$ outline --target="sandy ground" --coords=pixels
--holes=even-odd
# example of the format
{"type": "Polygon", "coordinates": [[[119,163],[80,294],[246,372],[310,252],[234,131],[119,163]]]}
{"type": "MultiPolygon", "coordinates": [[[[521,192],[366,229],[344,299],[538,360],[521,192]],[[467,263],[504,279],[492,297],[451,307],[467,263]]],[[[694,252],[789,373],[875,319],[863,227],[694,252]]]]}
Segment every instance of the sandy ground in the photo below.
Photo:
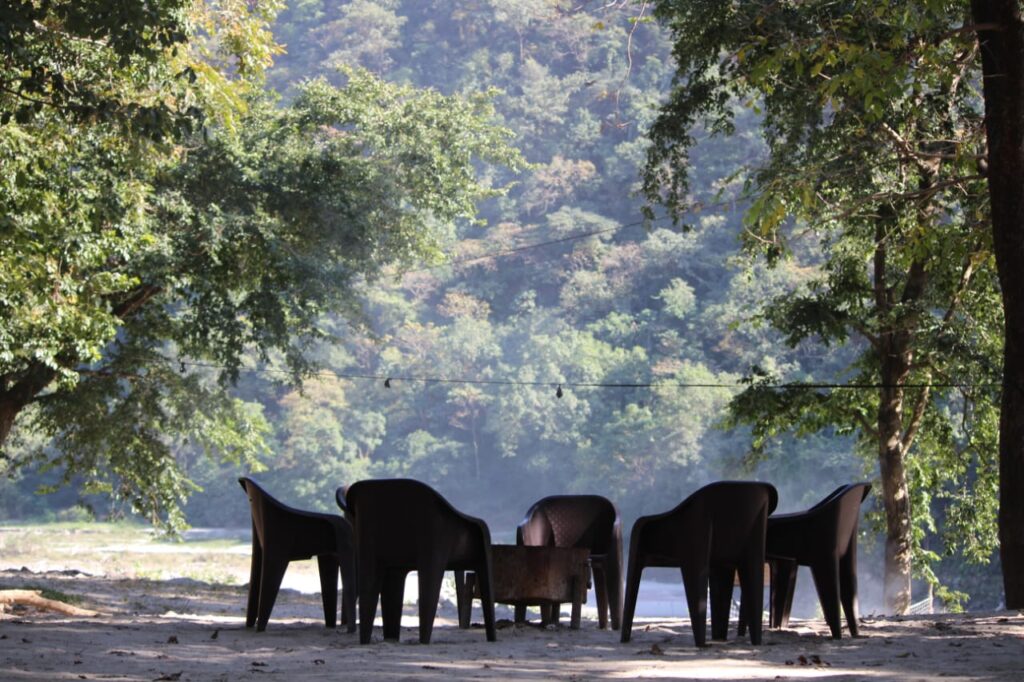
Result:
{"type": "Polygon", "coordinates": [[[0,680],[292,680],[321,680],[564,679],[791,679],[820,678],[830,680],[1024,680],[1024,617],[1015,612],[865,619],[860,638],[833,641],[822,621],[800,621],[783,631],[766,631],[764,645],[755,648],[735,635],[735,623],[727,641],[696,649],[688,620],[676,618],[640,618],[630,644],[619,644],[618,633],[598,630],[595,622],[585,620],[582,629],[521,627],[499,620],[498,642],[488,643],[480,626],[464,632],[454,626],[454,608],[446,604],[441,610],[430,646],[419,645],[411,609],[399,643],[383,643],[378,628],[372,645],[359,646],[356,634],[323,627],[318,596],[283,590],[267,630],[261,634],[243,627],[245,587],[216,585],[192,580],[128,580],[93,576],[72,571],[37,573],[26,570],[0,572],[0,588],[47,588],[80,598],[78,605],[103,612],[93,618],[74,618],[18,607],[0,615],[0,680]]]}

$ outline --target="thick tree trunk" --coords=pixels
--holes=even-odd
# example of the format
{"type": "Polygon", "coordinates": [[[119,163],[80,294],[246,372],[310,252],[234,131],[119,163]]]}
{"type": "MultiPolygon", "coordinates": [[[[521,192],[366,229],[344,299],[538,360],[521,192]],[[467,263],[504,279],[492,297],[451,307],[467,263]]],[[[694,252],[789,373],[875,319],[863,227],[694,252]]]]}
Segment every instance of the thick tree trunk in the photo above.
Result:
{"type": "Polygon", "coordinates": [[[1019,0],[972,0],[971,6],[981,48],[986,131],[988,146],[987,173],[990,196],[993,239],[1004,307],[1005,325],[1004,363],[1000,423],[1000,488],[999,535],[1006,604],[1007,608],[1024,608],[1024,181],[1024,28],[1019,0]]]}
{"type": "Polygon", "coordinates": [[[909,491],[905,465],[906,447],[904,421],[905,386],[912,364],[912,325],[909,320],[890,320],[897,298],[904,304],[918,300],[923,292],[927,276],[924,266],[919,262],[913,263],[906,275],[902,293],[899,298],[888,280],[887,237],[888,218],[884,209],[876,225],[873,265],[873,282],[876,312],[879,319],[889,319],[889,327],[879,333],[875,348],[879,356],[879,378],[881,384],[877,420],[878,456],[886,527],[884,578],[884,598],[886,611],[896,614],[907,613],[911,602],[912,552],[912,521],[909,491]]]}
{"type": "Polygon", "coordinates": [[[886,611],[896,614],[903,614],[908,611],[911,601],[912,540],[910,499],[905,467],[902,437],[902,418],[903,404],[902,389],[893,388],[893,378],[883,368],[882,381],[887,387],[881,390],[878,420],[879,436],[879,459],[882,493],[886,524],[884,576],[884,598],[886,611]]]}

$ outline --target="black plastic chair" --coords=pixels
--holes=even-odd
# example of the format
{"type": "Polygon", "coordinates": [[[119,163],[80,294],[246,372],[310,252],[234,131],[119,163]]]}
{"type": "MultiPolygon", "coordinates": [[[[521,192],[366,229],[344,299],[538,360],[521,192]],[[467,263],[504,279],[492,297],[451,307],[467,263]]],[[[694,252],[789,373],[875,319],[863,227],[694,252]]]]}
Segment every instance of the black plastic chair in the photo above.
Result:
{"type": "Polygon", "coordinates": [[[399,640],[402,605],[406,577],[410,571],[417,571],[419,586],[419,641],[425,644],[430,642],[444,571],[451,570],[458,572],[473,571],[476,575],[481,595],[487,641],[496,641],[492,581],[490,532],[485,522],[461,513],[429,486],[411,479],[382,479],[357,481],[341,494],[353,521],[358,558],[360,643],[370,643],[378,598],[381,603],[384,640],[399,640]]]}
{"type": "Polygon", "coordinates": [[[788,625],[794,592],[798,565],[805,565],[810,567],[824,616],[834,639],[841,639],[840,603],[845,613],[851,636],[858,636],[856,556],[860,505],[872,489],[868,482],[861,482],[841,486],[805,512],[771,516],[768,520],[766,554],[771,570],[771,626],[778,628],[788,625]]]}
{"type": "MultiPolygon", "coordinates": [[[[622,616],[622,597],[623,585],[621,524],[617,510],[612,502],[598,495],[557,495],[543,498],[530,507],[517,529],[517,544],[528,546],[546,546],[589,549],[597,601],[599,625],[602,629],[607,627],[610,613],[611,626],[615,630],[620,629],[622,616]]],[[[551,606],[544,619],[544,623],[558,623],[559,608],[558,604],[551,606]]],[[[515,619],[517,623],[525,622],[526,606],[515,606],[515,619]]]]}
{"type": "Polygon", "coordinates": [[[766,528],[768,516],[777,506],[778,494],[771,484],[757,482],[723,481],[708,485],[695,492],[672,510],[658,515],[642,517],[635,522],[630,538],[629,561],[621,641],[629,642],[642,570],[647,567],[677,567],[681,569],[695,642],[699,646],[705,645],[709,585],[713,639],[726,639],[734,580],[738,572],[742,592],[740,621],[749,624],[751,643],[760,645],[761,637],[766,528]]]}
{"type": "Polygon", "coordinates": [[[349,523],[339,516],[294,509],[278,501],[250,478],[242,477],[239,482],[249,498],[252,520],[252,557],[246,616],[246,627],[256,626],[257,631],[265,630],[288,565],[291,561],[317,557],[321,588],[325,626],[332,628],[336,626],[339,569],[342,579],[342,624],[347,626],[349,632],[356,631],[355,608],[356,582],[353,531],[349,523]]]}

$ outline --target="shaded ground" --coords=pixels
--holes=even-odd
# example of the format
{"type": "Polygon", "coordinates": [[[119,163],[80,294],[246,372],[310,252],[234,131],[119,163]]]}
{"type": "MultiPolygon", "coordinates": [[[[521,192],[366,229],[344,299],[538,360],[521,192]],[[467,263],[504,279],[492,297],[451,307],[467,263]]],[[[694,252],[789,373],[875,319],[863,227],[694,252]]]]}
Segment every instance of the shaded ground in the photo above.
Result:
{"type": "Polygon", "coordinates": [[[267,632],[246,631],[243,620],[245,587],[217,585],[194,580],[110,579],[70,571],[42,573],[0,570],[0,588],[43,588],[75,597],[77,605],[103,612],[98,618],[79,619],[20,609],[0,616],[0,680],[278,680],[397,679],[420,680],[465,679],[741,679],[916,680],[946,678],[953,680],[1021,680],[1024,667],[1024,617],[1014,613],[926,616],[898,619],[868,619],[863,626],[864,637],[831,641],[822,622],[808,620],[786,631],[766,631],[764,646],[753,647],[730,632],[731,640],[700,650],[694,647],[689,622],[678,619],[643,619],[634,630],[633,642],[620,645],[617,633],[598,630],[591,620],[579,631],[514,627],[506,622],[495,643],[486,643],[482,629],[458,630],[451,607],[442,610],[431,646],[416,645],[415,618],[409,618],[400,644],[376,642],[362,647],[354,634],[322,627],[319,596],[283,591],[267,632]]]}

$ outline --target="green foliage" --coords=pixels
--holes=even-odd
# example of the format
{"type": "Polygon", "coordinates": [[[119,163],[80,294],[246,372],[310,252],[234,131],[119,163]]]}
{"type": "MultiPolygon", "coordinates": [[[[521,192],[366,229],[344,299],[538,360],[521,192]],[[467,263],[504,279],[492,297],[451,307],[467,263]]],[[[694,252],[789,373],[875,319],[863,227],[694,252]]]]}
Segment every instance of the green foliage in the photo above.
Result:
{"type": "Polygon", "coordinates": [[[118,120],[127,126],[160,137],[166,129],[188,124],[193,113],[184,102],[153,97],[141,99],[138,86],[156,85],[157,89],[177,90],[177,76],[162,67],[164,53],[188,41],[188,1],[166,0],[150,3],[89,1],[36,2],[20,0],[3,4],[0,15],[0,52],[4,57],[0,71],[0,124],[28,125],[45,110],[57,110],[75,121],[118,120]]]}
{"type": "MultiPolygon", "coordinates": [[[[150,145],[126,132],[120,120],[85,124],[58,108],[41,110],[32,120],[0,127],[0,150],[5,162],[1,259],[16,265],[0,274],[0,423],[5,442],[13,419],[33,401],[39,407],[22,427],[54,439],[49,446],[4,455],[60,469],[65,483],[84,476],[89,490],[125,500],[135,512],[175,530],[184,523],[179,504],[195,487],[175,458],[192,447],[249,468],[267,449],[268,426],[259,406],[236,399],[227,392],[244,362],[281,360],[297,382],[313,368],[307,353],[324,334],[321,319],[329,313],[358,317],[357,288],[390,264],[436,260],[456,221],[473,219],[477,201],[503,192],[486,176],[492,163],[515,168],[520,156],[507,145],[508,132],[492,125],[491,96],[445,97],[434,91],[394,85],[353,70],[340,88],[316,80],[303,84],[290,106],[277,108],[244,81],[229,93],[239,107],[210,100],[210,126],[199,134],[174,133],[180,144],[172,148],[150,145]]],[[[249,54],[249,65],[237,64],[241,76],[254,75],[265,39],[260,24],[272,18],[274,4],[201,6],[197,19],[233,55],[249,54]]],[[[192,100],[205,103],[211,83],[226,93],[234,86],[221,80],[199,79],[192,100]]],[[[364,433],[353,440],[379,439],[380,417],[370,417],[364,433]]],[[[214,64],[221,54],[204,43],[195,52],[214,64]]],[[[162,52],[146,58],[175,62],[177,55],[162,52]]]]}
{"type": "Polygon", "coordinates": [[[673,278],[668,285],[658,296],[663,302],[665,311],[677,318],[684,319],[695,307],[695,299],[693,288],[681,278],[673,278]]]}
{"type": "Polygon", "coordinates": [[[644,172],[644,193],[678,217],[689,207],[691,155],[701,128],[715,135],[736,132],[736,100],[760,112],[769,155],[746,168],[743,194],[751,201],[744,216],[745,248],[775,266],[804,269],[797,287],[760,305],[760,314],[798,353],[817,343],[854,349],[854,362],[805,370],[781,367],[753,373],[749,387],[731,403],[731,424],[751,423],[755,453],[787,432],[805,436],[826,430],[855,436],[865,458],[898,463],[897,477],[911,488],[909,509],[891,495],[883,497],[891,546],[911,544],[921,576],[939,583],[931,567],[940,555],[927,547],[939,532],[933,514],[948,515],[941,536],[947,548],[974,560],[987,560],[995,546],[992,473],[996,452],[993,415],[1001,323],[987,217],[987,191],[975,163],[984,156],[981,102],[973,86],[981,72],[970,32],[949,31],[969,14],[964,3],[778,3],[664,2],[656,4],[656,13],[673,32],[678,70],[672,92],[651,129],[652,142],[644,172]],[[861,384],[865,390],[778,388],[780,379],[861,384]],[[962,525],[968,505],[978,510],[973,531],[962,525]],[[937,384],[930,392],[913,386],[937,384]]]}

